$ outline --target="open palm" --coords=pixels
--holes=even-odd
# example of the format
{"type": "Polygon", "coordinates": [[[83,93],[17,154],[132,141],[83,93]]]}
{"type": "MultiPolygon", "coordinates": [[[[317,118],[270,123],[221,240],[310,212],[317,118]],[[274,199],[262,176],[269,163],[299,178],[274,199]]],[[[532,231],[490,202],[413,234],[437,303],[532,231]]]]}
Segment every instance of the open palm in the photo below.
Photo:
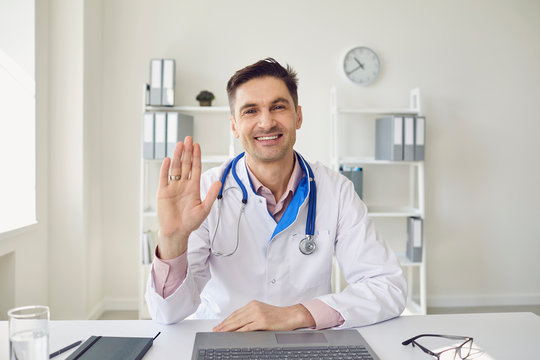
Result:
{"type": "Polygon", "coordinates": [[[165,158],[161,167],[157,197],[157,207],[160,229],[160,233],[158,246],[161,259],[168,259],[176,257],[185,252],[187,248],[187,241],[190,233],[198,228],[210,212],[211,207],[217,196],[220,186],[220,182],[215,182],[210,188],[205,199],[202,201],[200,196],[201,152],[199,144],[193,144],[192,137],[186,137],[184,143],[180,142],[176,145],[172,159],[165,158]]]}

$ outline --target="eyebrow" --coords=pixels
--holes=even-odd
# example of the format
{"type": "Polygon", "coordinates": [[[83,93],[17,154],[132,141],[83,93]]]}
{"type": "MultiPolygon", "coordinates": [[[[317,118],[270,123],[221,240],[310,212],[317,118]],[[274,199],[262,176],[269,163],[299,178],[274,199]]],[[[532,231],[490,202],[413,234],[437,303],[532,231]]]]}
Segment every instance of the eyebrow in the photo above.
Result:
{"type": "MultiPolygon", "coordinates": [[[[271,102],[271,105],[274,105],[278,103],[286,103],[290,105],[290,103],[288,99],[281,97],[279,97],[277,98],[271,102]]],[[[257,104],[255,103],[247,103],[240,107],[239,112],[241,113],[244,109],[253,107],[257,107],[257,104]]]]}

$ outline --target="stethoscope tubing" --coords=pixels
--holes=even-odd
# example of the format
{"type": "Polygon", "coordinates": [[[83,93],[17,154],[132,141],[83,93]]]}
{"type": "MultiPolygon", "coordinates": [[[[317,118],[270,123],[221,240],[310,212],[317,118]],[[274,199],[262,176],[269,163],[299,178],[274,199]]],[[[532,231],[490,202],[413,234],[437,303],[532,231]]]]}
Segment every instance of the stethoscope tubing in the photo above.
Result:
{"type": "MultiPolygon", "coordinates": [[[[236,169],[237,162],[246,154],[243,152],[233,159],[225,168],[221,177],[221,187],[217,197],[218,205],[218,218],[210,246],[212,254],[216,256],[230,256],[234,254],[238,248],[239,242],[240,221],[245,209],[248,200],[248,196],[246,188],[238,176],[236,169]],[[237,239],[235,249],[229,253],[222,253],[214,250],[214,242],[220,222],[221,214],[221,201],[223,201],[223,192],[225,187],[226,179],[230,172],[242,191],[242,205],[238,220],[237,229],[237,239]]],[[[305,238],[302,239],[299,245],[300,250],[304,255],[309,255],[315,251],[316,245],[313,239],[315,227],[316,207],[316,185],[313,172],[309,165],[300,154],[296,153],[302,167],[306,170],[306,174],[308,178],[309,193],[308,198],[308,213],[306,223],[305,238]]]]}

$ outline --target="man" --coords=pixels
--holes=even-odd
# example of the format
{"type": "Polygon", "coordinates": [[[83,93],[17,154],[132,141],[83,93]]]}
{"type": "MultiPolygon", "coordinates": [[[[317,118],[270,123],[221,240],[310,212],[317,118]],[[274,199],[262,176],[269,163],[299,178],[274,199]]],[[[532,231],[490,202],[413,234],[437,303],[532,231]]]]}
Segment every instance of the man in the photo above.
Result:
{"type": "Polygon", "coordinates": [[[406,284],[399,264],[393,252],[378,238],[373,225],[367,215],[367,208],[356,194],[350,181],[319,163],[309,164],[293,150],[297,131],[303,123],[302,110],[298,103],[296,74],[289,67],[285,69],[273,59],[265,59],[236,72],[227,84],[231,115],[230,119],[232,130],[245,149],[245,155],[201,175],[201,148],[188,137],[176,146],[172,161],[167,158],[162,165],[157,199],[160,231],[156,255],[147,291],[150,315],[159,322],[171,323],[180,321],[195,312],[197,318],[222,318],[213,331],[290,330],[300,328],[352,327],[370,324],[401,315],[406,303],[406,284]],[[331,293],[332,258],[334,253],[349,285],[340,293],[331,293]],[[310,254],[301,241],[310,231],[316,249],[310,254]],[[223,184],[218,204],[213,204],[223,184]],[[315,216],[309,215],[311,207],[315,216]]]}

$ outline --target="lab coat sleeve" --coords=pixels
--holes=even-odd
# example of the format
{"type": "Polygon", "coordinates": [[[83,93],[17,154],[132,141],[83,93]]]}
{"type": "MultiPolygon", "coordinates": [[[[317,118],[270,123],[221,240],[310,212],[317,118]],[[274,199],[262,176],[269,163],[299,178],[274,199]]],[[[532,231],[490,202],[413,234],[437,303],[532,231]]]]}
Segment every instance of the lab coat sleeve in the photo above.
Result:
{"type": "Polygon", "coordinates": [[[335,243],[335,254],[344,277],[348,285],[341,293],[331,293],[318,298],[338,311],[346,321],[340,326],[344,328],[362,326],[375,323],[399,316],[405,308],[407,295],[407,285],[399,262],[395,254],[377,234],[373,224],[367,215],[367,208],[355,192],[352,182],[342,179],[335,182],[343,184],[339,187],[339,199],[337,225],[335,243]]]}
{"type": "Polygon", "coordinates": [[[201,227],[190,235],[188,246],[188,264],[186,276],[182,283],[170,296],[163,298],[156,290],[152,275],[150,274],[147,284],[146,297],[149,312],[152,319],[159,323],[166,324],[171,324],[181,321],[196,311],[200,303],[200,294],[210,277],[210,273],[207,264],[209,249],[205,240],[204,234],[207,234],[205,221],[201,227]]]}
{"type": "MultiPolygon", "coordinates": [[[[210,254],[208,226],[208,222],[206,219],[198,229],[191,234],[188,241],[187,260],[188,265],[185,279],[182,283],[170,296],[163,298],[156,290],[151,272],[148,279],[146,293],[145,295],[150,315],[156,322],[164,324],[171,324],[181,321],[195,312],[201,302],[200,295],[204,287],[210,278],[210,271],[208,265],[208,259],[210,254]]],[[[201,199],[204,199],[209,186],[217,179],[216,171],[212,170],[202,176],[201,183],[201,199]]]]}

